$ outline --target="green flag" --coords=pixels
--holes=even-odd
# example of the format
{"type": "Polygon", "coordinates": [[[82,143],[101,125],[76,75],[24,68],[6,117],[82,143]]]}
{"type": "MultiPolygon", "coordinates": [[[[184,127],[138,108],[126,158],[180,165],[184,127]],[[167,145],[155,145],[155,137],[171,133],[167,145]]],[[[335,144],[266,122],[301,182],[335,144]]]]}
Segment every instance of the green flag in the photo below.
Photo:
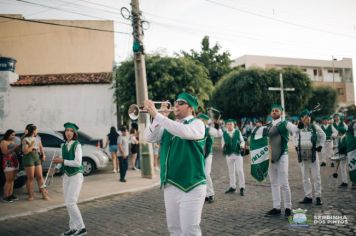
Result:
{"type": "Polygon", "coordinates": [[[267,128],[263,126],[259,127],[256,127],[253,131],[250,138],[250,145],[251,167],[251,174],[257,181],[261,182],[267,177],[269,164],[268,138],[267,134],[263,134],[263,129],[267,128]]]}
{"type": "Polygon", "coordinates": [[[356,182],[356,150],[352,150],[354,151],[348,152],[349,168],[349,172],[351,181],[354,183],[356,182]]]}

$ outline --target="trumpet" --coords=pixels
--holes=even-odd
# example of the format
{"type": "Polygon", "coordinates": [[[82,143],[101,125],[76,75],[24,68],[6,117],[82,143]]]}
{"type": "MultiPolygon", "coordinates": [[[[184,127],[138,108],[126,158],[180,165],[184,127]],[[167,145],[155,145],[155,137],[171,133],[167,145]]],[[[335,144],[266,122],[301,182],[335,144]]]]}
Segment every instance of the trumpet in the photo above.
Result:
{"type": "MultiPolygon", "coordinates": [[[[128,112],[129,118],[133,120],[137,120],[138,118],[140,113],[148,113],[148,111],[142,105],[140,106],[136,104],[133,104],[129,106],[128,112]]],[[[173,111],[171,103],[168,101],[162,101],[164,102],[157,101],[152,102],[156,105],[157,104],[167,104],[167,109],[158,109],[158,112],[171,112],[173,111]]]]}
{"type": "Polygon", "coordinates": [[[207,113],[209,117],[212,121],[214,120],[219,121],[221,117],[221,112],[218,110],[212,107],[208,107],[210,108],[207,108],[207,113]]]}

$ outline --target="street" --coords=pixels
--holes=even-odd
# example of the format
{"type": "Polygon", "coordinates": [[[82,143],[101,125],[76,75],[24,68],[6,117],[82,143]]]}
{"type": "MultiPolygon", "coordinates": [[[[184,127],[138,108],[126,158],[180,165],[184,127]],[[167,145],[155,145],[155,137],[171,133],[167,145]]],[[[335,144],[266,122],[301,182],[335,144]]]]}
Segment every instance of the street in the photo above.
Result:
{"type": "MultiPolygon", "coordinates": [[[[224,194],[225,190],[229,187],[226,162],[222,155],[220,150],[215,150],[215,156],[213,161],[212,176],[215,189],[216,202],[209,204],[205,204],[202,217],[201,227],[204,235],[346,235],[356,235],[355,219],[356,213],[356,190],[337,188],[341,180],[330,177],[335,169],[329,166],[321,168],[322,176],[322,194],[323,206],[319,207],[313,203],[306,206],[297,203],[304,198],[300,169],[297,162],[295,152],[291,150],[289,166],[289,178],[292,195],[293,209],[300,208],[307,209],[306,215],[313,220],[323,218],[327,216],[341,216],[348,221],[344,224],[334,224],[322,222],[318,224],[311,223],[308,227],[292,227],[285,217],[264,217],[264,213],[272,208],[272,199],[269,181],[261,184],[252,179],[250,172],[249,157],[244,157],[244,169],[246,181],[246,191],[243,197],[238,194],[224,194]]],[[[165,218],[165,212],[163,200],[163,191],[157,187],[142,192],[116,195],[87,202],[79,205],[89,235],[168,235],[165,218]]],[[[60,208],[50,211],[7,220],[0,222],[0,235],[58,235],[68,229],[68,215],[65,208],[60,208]]]]}

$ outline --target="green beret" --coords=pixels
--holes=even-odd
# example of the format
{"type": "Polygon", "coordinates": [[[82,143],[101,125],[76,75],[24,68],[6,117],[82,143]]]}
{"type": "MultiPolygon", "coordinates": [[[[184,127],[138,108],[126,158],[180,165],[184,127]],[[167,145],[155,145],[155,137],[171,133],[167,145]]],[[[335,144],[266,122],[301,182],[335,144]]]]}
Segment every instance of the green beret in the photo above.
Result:
{"type": "Polygon", "coordinates": [[[195,112],[198,106],[198,101],[196,97],[188,93],[184,92],[178,95],[177,100],[183,100],[187,102],[189,106],[193,107],[193,108],[195,112]]]}
{"type": "Polygon", "coordinates": [[[274,109],[280,109],[278,110],[283,111],[283,109],[281,105],[277,104],[272,104],[271,109],[271,110],[274,109]]]}
{"type": "Polygon", "coordinates": [[[205,114],[201,113],[196,117],[207,121],[209,120],[209,117],[205,114]]]}
{"type": "Polygon", "coordinates": [[[325,116],[321,119],[326,120],[331,120],[333,118],[330,116],[325,116]]]}
{"type": "Polygon", "coordinates": [[[302,111],[300,115],[300,117],[303,117],[307,115],[308,116],[310,116],[310,111],[307,109],[306,109],[302,111]]]}
{"type": "Polygon", "coordinates": [[[235,119],[228,119],[224,121],[226,122],[224,123],[232,123],[236,124],[237,123],[235,119]]]}
{"type": "Polygon", "coordinates": [[[76,124],[69,122],[68,122],[64,124],[64,128],[67,129],[68,128],[72,128],[76,133],[79,129],[79,128],[76,124]]]}

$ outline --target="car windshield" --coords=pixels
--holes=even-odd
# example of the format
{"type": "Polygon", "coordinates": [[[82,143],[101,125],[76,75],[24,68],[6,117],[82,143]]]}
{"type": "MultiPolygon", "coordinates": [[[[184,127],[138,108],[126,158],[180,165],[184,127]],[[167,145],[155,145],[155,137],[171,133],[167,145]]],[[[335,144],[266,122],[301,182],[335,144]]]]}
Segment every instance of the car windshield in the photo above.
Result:
{"type": "Polygon", "coordinates": [[[94,139],[85,133],[81,131],[78,131],[79,138],[85,139],[88,140],[94,139]]]}

